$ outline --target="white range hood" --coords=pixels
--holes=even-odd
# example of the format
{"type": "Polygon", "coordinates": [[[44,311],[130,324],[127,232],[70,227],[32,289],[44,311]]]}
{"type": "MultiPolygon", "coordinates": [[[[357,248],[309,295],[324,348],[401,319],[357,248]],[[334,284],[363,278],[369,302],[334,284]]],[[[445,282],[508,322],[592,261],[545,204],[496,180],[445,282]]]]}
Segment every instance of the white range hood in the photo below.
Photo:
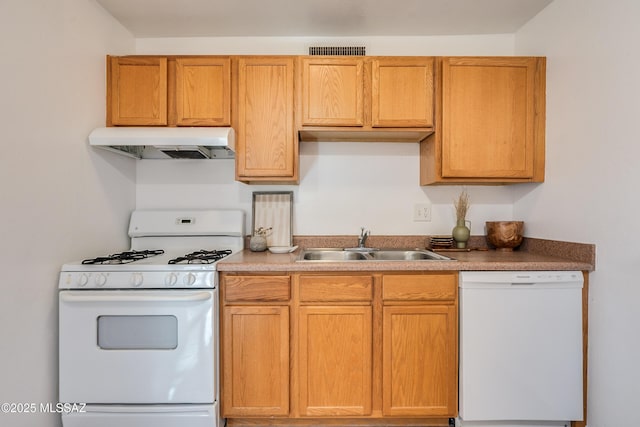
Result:
{"type": "Polygon", "coordinates": [[[234,157],[235,141],[235,134],[233,128],[211,127],[104,127],[94,129],[89,136],[90,145],[112,151],[139,159],[214,159],[219,158],[226,159],[234,157]]]}

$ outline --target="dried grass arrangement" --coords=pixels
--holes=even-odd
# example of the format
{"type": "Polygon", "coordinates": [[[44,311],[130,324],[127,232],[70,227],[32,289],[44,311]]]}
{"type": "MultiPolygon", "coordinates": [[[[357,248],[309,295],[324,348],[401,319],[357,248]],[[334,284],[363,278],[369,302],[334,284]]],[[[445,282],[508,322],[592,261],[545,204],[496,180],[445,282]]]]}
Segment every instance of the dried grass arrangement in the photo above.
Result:
{"type": "Polygon", "coordinates": [[[469,210],[470,206],[469,195],[464,189],[459,196],[457,200],[454,200],[454,205],[456,212],[456,217],[457,221],[463,220],[464,221],[469,210]]]}

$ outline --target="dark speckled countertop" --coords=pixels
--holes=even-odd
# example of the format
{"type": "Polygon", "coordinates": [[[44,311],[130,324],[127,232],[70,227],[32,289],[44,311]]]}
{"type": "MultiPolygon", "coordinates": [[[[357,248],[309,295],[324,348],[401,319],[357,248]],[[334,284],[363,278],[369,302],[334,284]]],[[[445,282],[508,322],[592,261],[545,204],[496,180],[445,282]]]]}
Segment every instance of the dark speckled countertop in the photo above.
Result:
{"type": "MultiPolygon", "coordinates": [[[[299,247],[295,252],[286,254],[274,254],[268,251],[262,252],[252,252],[247,249],[224,259],[217,263],[217,270],[223,272],[289,272],[312,271],[428,271],[446,270],[450,271],[477,270],[568,270],[591,271],[595,270],[595,245],[589,244],[527,238],[517,250],[506,252],[488,248],[483,236],[473,236],[469,242],[469,247],[475,249],[465,252],[440,252],[454,259],[450,261],[324,261],[296,261],[302,248],[319,247],[343,248],[355,246],[355,238],[351,236],[296,236],[293,243],[299,247]]],[[[421,236],[373,236],[367,243],[370,247],[391,248],[426,248],[429,237],[421,236]]]]}

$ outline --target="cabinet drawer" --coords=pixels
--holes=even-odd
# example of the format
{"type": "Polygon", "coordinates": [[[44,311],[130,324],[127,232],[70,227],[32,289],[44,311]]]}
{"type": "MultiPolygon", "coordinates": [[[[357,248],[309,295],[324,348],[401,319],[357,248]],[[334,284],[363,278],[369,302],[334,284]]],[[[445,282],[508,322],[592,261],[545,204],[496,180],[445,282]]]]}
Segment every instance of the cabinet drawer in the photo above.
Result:
{"type": "Polygon", "coordinates": [[[225,301],[230,302],[269,301],[288,301],[290,298],[290,276],[225,276],[223,282],[225,297],[225,301]]]}
{"type": "Polygon", "coordinates": [[[386,301],[413,301],[436,300],[452,300],[456,298],[457,292],[457,276],[454,274],[432,274],[428,275],[385,275],[383,278],[383,299],[386,301]]]}
{"type": "Polygon", "coordinates": [[[371,276],[300,276],[299,280],[300,290],[300,302],[315,302],[332,301],[336,302],[347,301],[371,301],[372,297],[373,281],[371,276]]]}

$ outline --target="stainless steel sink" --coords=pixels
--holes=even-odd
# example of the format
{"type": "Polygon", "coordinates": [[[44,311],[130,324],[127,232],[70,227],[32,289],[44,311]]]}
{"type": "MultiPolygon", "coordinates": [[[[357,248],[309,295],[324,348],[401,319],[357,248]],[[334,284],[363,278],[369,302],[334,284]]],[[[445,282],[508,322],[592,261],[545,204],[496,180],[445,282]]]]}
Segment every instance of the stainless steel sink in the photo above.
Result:
{"type": "Polygon", "coordinates": [[[416,260],[423,261],[443,261],[452,260],[451,258],[438,254],[428,250],[412,249],[372,249],[364,250],[355,248],[351,249],[327,248],[310,248],[302,251],[297,260],[298,261],[412,261],[416,260]]]}
{"type": "Polygon", "coordinates": [[[451,258],[426,250],[407,250],[402,249],[398,250],[381,250],[368,253],[368,254],[373,260],[380,261],[387,261],[399,260],[403,261],[416,260],[451,260],[451,258]]]}
{"type": "Polygon", "coordinates": [[[347,251],[340,249],[306,249],[308,250],[303,250],[298,259],[298,261],[344,261],[365,260],[365,253],[352,251],[347,251]]]}

